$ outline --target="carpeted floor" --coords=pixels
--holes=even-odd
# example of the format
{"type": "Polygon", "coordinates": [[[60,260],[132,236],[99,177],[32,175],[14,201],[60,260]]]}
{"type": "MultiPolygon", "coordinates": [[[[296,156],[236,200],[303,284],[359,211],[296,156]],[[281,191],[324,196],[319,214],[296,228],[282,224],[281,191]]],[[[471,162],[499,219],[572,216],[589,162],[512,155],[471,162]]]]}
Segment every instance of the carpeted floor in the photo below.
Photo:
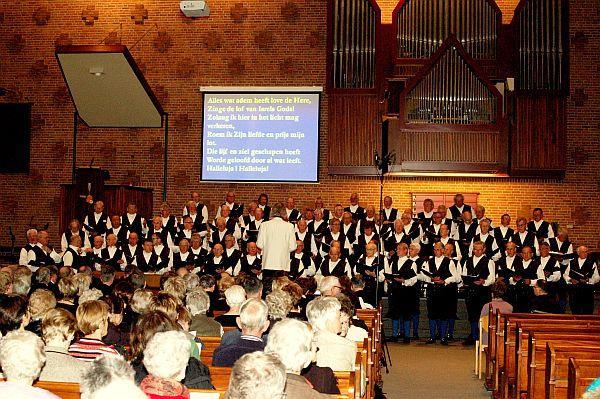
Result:
{"type": "Polygon", "coordinates": [[[384,382],[383,389],[388,399],[398,399],[402,398],[413,399],[489,399],[490,395],[483,386],[483,380],[479,380],[473,373],[474,363],[474,347],[465,348],[458,341],[447,347],[439,345],[426,345],[424,340],[406,345],[392,342],[388,344],[392,361],[389,374],[385,374],[385,369],[382,370],[384,382]]]}

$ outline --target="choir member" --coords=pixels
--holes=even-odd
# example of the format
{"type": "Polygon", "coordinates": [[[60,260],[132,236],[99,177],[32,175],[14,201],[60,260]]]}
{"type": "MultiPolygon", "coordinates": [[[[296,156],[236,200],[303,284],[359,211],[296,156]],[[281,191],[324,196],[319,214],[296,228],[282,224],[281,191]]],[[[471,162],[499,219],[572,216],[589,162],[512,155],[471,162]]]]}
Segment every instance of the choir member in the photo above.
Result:
{"type": "Polygon", "coordinates": [[[318,209],[322,212],[322,216],[323,220],[328,221],[330,220],[331,216],[331,214],[329,210],[324,207],[324,203],[322,198],[318,196],[315,200],[315,208],[314,206],[315,213],[318,209]]]}
{"type": "MultiPolygon", "coordinates": [[[[419,332],[420,310],[420,298],[421,282],[419,279],[415,285],[416,289],[416,294],[414,299],[415,303],[414,308],[415,312],[412,317],[411,321],[413,332],[412,339],[419,339],[419,332]]],[[[419,274],[425,261],[424,259],[419,256],[421,249],[420,245],[417,243],[413,243],[409,245],[409,258],[416,266],[419,274]]]]}
{"type": "Polygon", "coordinates": [[[138,214],[137,206],[132,203],[128,203],[126,213],[122,216],[121,221],[121,225],[125,228],[130,232],[136,232],[138,235],[143,237],[145,232],[147,228],[146,220],[138,214]]]}
{"type": "Polygon", "coordinates": [[[523,247],[528,246],[535,249],[535,254],[539,254],[539,246],[537,238],[534,233],[530,232],[526,230],[527,226],[527,220],[523,217],[519,217],[517,220],[517,231],[511,236],[510,241],[516,243],[517,252],[520,253],[523,247]]]}
{"type": "MultiPolygon", "coordinates": [[[[441,237],[441,233],[440,228],[444,225],[442,222],[442,214],[438,212],[434,212],[431,218],[426,226],[423,224],[418,224],[420,231],[421,242],[422,248],[422,256],[428,257],[433,255],[433,246],[435,242],[439,242],[441,237]]],[[[413,225],[417,225],[418,222],[413,222],[413,225]]],[[[411,217],[408,214],[407,217],[411,217]]]]}
{"type": "Polygon", "coordinates": [[[413,242],[412,238],[408,235],[405,234],[402,222],[400,219],[394,221],[393,230],[384,241],[384,248],[390,258],[395,255],[395,251],[399,243],[404,243],[408,245],[413,242]]]}
{"type": "Polygon", "coordinates": [[[288,197],[286,203],[285,209],[286,215],[286,220],[291,223],[295,223],[301,218],[301,214],[299,210],[295,208],[295,199],[292,197],[288,197]]]}
{"type": "Polygon", "coordinates": [[[429,197],[423,201],[423,210],[417,214],[417,218],[421,225],[424,230],[431,224],[434,212],[434,202],[429,197]]]}
{"type": "Polygon", "coordinates": [[[160,208],[162,223],[163,228],[174,238],[177,234],[178,230],[178,224],[177,217],[171,213],[171,208],[169,203],[163,202],[160,208]]]}
{"type": "Polygon", "coordinates": [[[195,266],[195,258],[194,254],[190,250],[190,244],[188,239],[184,238],[179,241],[178,247],[178,251],[173,253],[172,258],[171,256],[169,267],[176,271],[181,268],[184,267],[189,270],[193,270],[195,266]]]}
{"type": "Polygon", "coordinates": [[[163,218],[160,216],[155,216],[152,220],[152,226],[148,229],[147,238],[152,238],[153,234],[160,236],[162,242],[165,243],[168,248],[172,248],[175,246],[173,238],[170,231],[164,227],[163,222],[163,218]]]}
{"type": "Polygon", "coordinates": [[[521,313],[529,313],[531,310],[530,306],[533,295],[533,286],[538,278],[544,278],[543,270],[541,270],[539,262],[533,259],[533,252],[531,247],[525,245],[521,252],[521,261],[516,264],[513,276],[509,280],[511,287],[514,292],[511,296],[513,301],[513,306],[514,312],[521,313]]]}
{"type": "MultiPolygon", "coordinates": [[[[193,201],[195,206],[196,210],[202,217],[201,223],[204,222],[204,223],[208,222],[209,215],[208,214],[208,207],[201,202],[200,195],[198,192],[192,192],[191,197],[191,201],[193,201]]],[[[189,200],[183,208],[182,215],[185,216],[189,214],[189,210],[188,206],[189,204],[189,200]]]]}
{"type": "Polygon", "coordinates": [[[211,274],[215,276],[220,275],[228,267],[226,258],[224,255],[224,249],[222,244],[217,243],[213,245],[211,253],[207,256],[204,268],[204,273],[211,274]]]}
{"type": "Polygon", "coordinates": [[[241,238],[241,232],[240,228],[238,224],[238,220],[239,218],[235,216],[231,216],[231,211],[228,205],[223,205],[221,208],[221,216],[225,221],[227,230],[231,232],[237,240],[241,238]]]}
{"type": "Polygon", "coordinates": [[[104,210],[104,205],[103,201],[96,201],[94,205],[93,211],[88,213],[85,217],[83,222],[84,228],[89,234],[93,236],[98,235],[104,235],[111,226],[110,221],[108,215],[104,210]]]}
{"type": "Polygon", "coordinates": [[[83,249],[84,248],[90,248],[91,244],[88,236],[85,231],[81,229],[80,223],[77,219],[73,219],[69,224],[69,228],[63,234],[61,238],[61,248],[63,252],[66,250],[69,245],[71,237],[74,235],[78,235],[81,239],[83,249]]]}
{"type": "Polygon", "coordinates": [[[324,234],[321,245],[319,249],[319,256],[325,256],[329,252],[330,246],[333,241],[339,241],[341,249],[343,258],[348,259],[353,252],[352,247],[352,243],[341,230],[341,223],[336,217],[330,220],[329,230],[324,234]]]}
{"type": "Polygon", "coordinates": [[[301,219],[297,221],[295,236],[296,236],[296,240],[304,241],[304,252],[316,257],[318,251],[316,243],[312,234],[308,230],[308,226],[306,220],[301,219]]]}
{"type": "Polygon", "coordinates": [[[199,233],[193,233],[190,242],[191,246],[190,251],[194,256],[194,273],[197,273],[204,269],[205,262],[207,257],[209,253],[207,249],[209,245],[203,246],[203,242],[202,238],[199,233]]]}
{"type": "Polygon", "coordinates": [[[468,319],[470,323],[470,334],[465,341],[465,345],[472,345],[479,337],[479,331],[478,324],[481,311],[483,305],[491,300],[489,287],[495,280],[495,267],[494,262],[485,255],[485,245],[481,242],[477,242],[473,244],[473,256],[465,257],[461,261],[461,270],[460,274],[465,293],[465,301],[467,308],[468,319]]]}
{"type": "MultiPolygon", "coordinates": [[[[178,245],[181,240],[184,239],[190,240],[192,236],[195,232],[193,229],[193,219],[188,215],[182,218],[183,222],[182,226],[180,226],[179,230],[175,238],[175,243],[178,245]]],[[[203,232],[206,234],[206,231],[203,232]]]]}
{"type": "Polygon", "coordinates": [[[121,247],[127,243],[128,237],[128,233],[127,229],[122,227],[121,222],[121,217],[115,214],[110,217],[111,221],[111,227],[107,229],[106,234],[104,235],[108,236],[110,234],[115,234],[117,238],[117,247],[121,247]]]}
{"type": "Polygon", "coordinates": [[[19,261],[19,265],[24,266],[28,266],[28,255],[29,251],[33,250],[34,247],[37,246],[38,240],[38,231],[35,229],[28,229],[26,233],[27,243],[20,251],[19,261]]]}
{"type": "Polygon", "coordinates": [[[69,245],[63,253],[62,257],[62,261],[64,266],[70,267],[76,270],[89,266],[89,260],[86,253],[93,251],[91,248],[82,248],[82,240],[80,235],[75,234],[70,237],[69,245]]]}
{"type": "Polygon", "coordinates": [[[99,235],[93,237],[92,247],[92,251],[91,251],[86,254],[89,258],[88,263],[92,268],[92,270],[96,270],[99,271],[101,267],[102,263],[102,259],[101,252],[104,247],[104,241],[103,236],[99,235]]]}
{"type": "Polygon", "coordinates": [[[485,246],[485,252],[488,257],[493,260],[497,260],[501,256],[497,242],[495,238],[490,231],[491,226],[488,219],[483,219],[478,222],[480,232],[476,234],[471,241],[469,248],[469,256],[473,255],[472,254],[473,242],[483,242],[485,246]]]}
{"type": "Polygon", "coordinates": [[[135,264],[136,257],[138,253],[142,251],[142,247],[139,244],[139,236],[137,232],[131,232],[128,237],[128,241],[127,244],[121,247],[125,256],[127,265],[135,264]]]}
{"type": "Polygon", "coordinates": [[[61,257],[49,244],[49,235],[47,231],[43,230],[37,233],[37,243],[27,254],[27,264],[32,271],[36,271],[38,267],[57,264],[61,262],[61,257]]]}
{"type": "Polygon", "coordinates": [[[312,276],[316,274],[316,269],[315,264],[310,254],[304,253],[304,242],[301,240],[297,240],[297,247],[295,251],[291,253],[290,257],[289,272],[289,276],[291,279],[295,279],[299,277],[303,277],[312,276]]]}
{"type": "MultiPolygon", "coordinates": [[[[364,288],[365,300],[371,305],[376,307],[383,294],[383,289],[382,284],[384,280],[384,271],[388,264],[387,258],[384,256],[380,256],[377,252],[377,244],[372,241],[368,241],[364,248],[364,251],[357,261],[355,267],[355,273],[361,274],[365,282],[365,290],[364,288]]],[[[365,232],[366,234],[369,228],[367,224],[365,226],[365,232]]]]}
{"type": "Polygon", "coordinates": [[[255,220],[255,212],[257,208],[258,210],[258,204],[253,201],[248,204],[247,210],[247,214],[245,215],[241,215],[238,220],[238,223],[240,227],[244,230],[245,230],[251,221],[255,220]]]}
{"type": "Polygon", "coordinates": [[[171,249],[163,243],[161,235],[157,233],[153,233],[151,238],[153,245],[153,249],[159,258],[159,261],[157,265],[159,271],[168,268],[169,264],[171,264],[171,249]]]}
{"type": "Polygon", "coordinates": [[[353,221],[352,216],[350,212],[343,212],[342,218],[341,231],[348,240],[353,243],[355,242],[358,235],[357,224],[353,221]]]}
{"type": "Polygon", "coordinates": [[[459,247],[454,239],[450,235],[450,230],[447,224],[443,224],[440,228],[440,236],[438,242],[440,242],[444,245],[445,251],[445,255],[449,257],[454,260],[460,261],[463,255],[462,254],[459,247]],[[448,246],[452,247],[452,252],[446,254],[448,246]]]}
{"type": "Polygon", "coordinates": [[[573,246],[569,239],[567,230],[563,228],[558,228],[558,235],[555,237],[546,239],[546,240],[550,246],[550,250],[552,255],[558,258],[559,261],[564,265],[563,270],[569,264],[570,260],[575,258],[576,256],[573,251],[573,246]]]}
{"type": "Polygon", "coordinates": [[[450,259],[444,256],[444,249],[442,244],[438,242],[433,245],[434,256],[422,265],[420,272],[419,277],[427,286],[427,307],[429,322],[430,337],[427,341],[427,344],[432,344],[436,342],[436,333],[440,335],[442,345],[449,344],[446,337],[447,331],[448,320],[450,316],[451,307],[449,303],[450,295],[449,285],[455,282],[456,276],[456,272],[454,264],[450,259]]]}
{"type": "Polygon", "coordinates": [[[324,219],[323,214],[323,209],[315,209],[314,214],[314,220],[308,223],[308,231],[313,237],[318,249],[322,241],[323,237],[327,232],[328,230],[328,219],[324,219]]]}
{"type": "Polygon", "coordinates": [[[547,282],[552,284],[560,281],[562,276],[560,264],[555,257],[554,259],[550,254],[550,245],[546,242],[542,242],[540,245],[540,253],[539,262],[544,274],[544,277],[547,282]]]}
{"type": "Polygon", "coordinates": [[[455,234],[455,239],[460,247],[461,253],[465,254],[469,253],[469,246],[477,231],[478,225],[472,218],[472,214],[470,210],[465,209],[463,212],[462,217],[457,223],[457,226],[455,234]]]}
{"type": "Polygon", "coordinates": [[[364,225],[368,222],[372,222],[374,226],[374,230],[379,236],[381,233],[381,228],[379,224],[379,221],[377,217],[375,207],[369,204],[365,209],[365,215],[363,219],[357,222],[358,226],[358,231],[362,234],[364,234],[364,225]]]}
{"type": "Polygon", "coordinates": [[[392,339],[396,342],[401,334],[404,338],[404,343],[410,343],[410,325],[412,316],[415,312],[415,304],[414,297],[417,295],[416,290],[417,274],[418,272],[416,264],[408,258],[408,245],[403,242],[399,242],[395,249],[395,254],[388,264],[384,274],[387,284],[387,291],[390,298],[390,309],[388,313],[392,320],[392,339]]]}
{"type": "Polygon", "coordinates": [[[588,248],[580,245],[577,249],[577,258],[570,261],[563,276],[569,287],[570,291],[569,300],[570,307],[573,314],[586,314],[591,315],[594,311],[594,285],[600,282],[600,278],[597,265],[588,255],[588,248]]]}
{"type": "Polygon", "coordinates": [[[237,243],[233,235],[226,235],[224,241],[224,255],[227,260],[227,266],[225,271],[232,275],[234,267],[238,264],[242,254],[237,245],[237,243]]]}
{"type": "Polygon", "coordinates": [[[492,233],[497,242],[497,244],[500,249],[501,254],[504,255],[506,245],[510,240],[514,233],[514,230],[510,227],[511,219],[510,215],[505,213],[501,217],[501,222],[500,226],[494,228],[492,233]]]}
{"type": "Polygon", "coordinates": [[[263,212],[264,212],[262,208],[259,207],[254,210],[254,214],[249,223],[245,226],[243,236],[243,240],[247,242],[256,242],[258,235],[258,231],[261,225],[264,220],[263,212]]]}
{"type": "Polygon", "coordinates": [[[236,276],[240,273],[243,273],[251,275],[255,275],[260,278],[262,271],[262,264],[260,256],[258,254],[258,248],[255,242],[249,242],[246,248],[247,254],[240,257],[237,263],[232,272],[232,275],[236,276]]]}
{"type": "Polygon", "coordinates": [[[461,221],[461,217],[464,211],[469,211],[472,215],[472,209],[470,205],[464,204],[464,196],[459,193],[454,196],[454,204],[447,209],[446,218],[457,222],[461,221]]]}
{"type": "Polygon", "coordinates": [[[261,193],[258,198],[257,203],[258,203],[258,207],[263,210],[263,216],[265,220],[269,220],[270,218],[271,207],[268,205],[269,199],[268,195],[265,193],[261,193]]]}
{"type": "Polygon", "coordinates": [[[543,239],[552,238],[555,236],[554,231],[551,225],[543,219],[543,212],[542,208],[535,208],[533,211],[533,220],[529,221],[527,225],[527,230],[532,233],[535,234],[538,239],[543,239]]]}
{"type": "Polygon", "coordinates": [[[224,217],[220,217],[216,219],[215,225],[217,229],[211,233],[210,239],[210,243],[211,247],[218,243],[224,244],[225,236],[234,234],[233,230],[227,228],[227,222],[224,217]]]}
{"type": "MultiPolygon", "coordinates": [[[[453,283],[448,284],[448,302],[449,306],[448,313],[449,318],[448,321],[448,326],[446,338],[449,342],[454,339],[455,323],[458,317],[457,315],[458,297],[458,284],[461,280],[460,273],[460,259],[457,255],[457,247],[453,241],[449,241],[445,243],[441,240],[440,241],[444,246],[444,256],[450,259],[454,266],[455,278],[453,283]]],[[[448,225],[443,225],[442,230],[446,232],[448,229],[448,225]]]]}
{"type": "Polygon", "coordinates": [[[363,223],[364,232],[362,234],[358,235],[353,245],[353,249],[354,253],[357,258],[364,254],[365,254],[366,246],[370,243],[374,241],[376,246],[379,245],[379,237],[375,230],[375,225],[372,221],[367,221],[363,223]]]}
{"type": "Polygon", "coordinates": [[[118,246],[118,240],[116,234],[108,234],[106,237],[106,247],[101,250],[100,256],[102,260],[102,263],[112,266],[116,270],[123,270],[125,265],[127,264],[126,259],[124,253],[118,246]]]}
{"type": "Polygon", "coordinates": [[[139,270],[145,273],[155,273],[162,269],[159,265],[162,261],[154,250],[153,241],[152,239],[146,239],[143,244],[143,249],[137,252],[135,256],[135,264],[139,270]]]}
{"type": "Polygon", "coordinates": [[[207,230],[207,222],[202,215],[198,213],[196,205],[194,201],[188,201],[186,207],[188,211],[186,216],[192,219],[192,229],[196,232],[202,232],[207,230]]]}
{"type": "MultiPolygon", "coordinates": [[[[331,219],[338,219],[339,221],[343,223],[344,208],[339,204],[334,205],[334,209],[331,219]]],[[[352,219],[352,215],[350,214],[351,219],[352,219]]]]}
{"type": "MultiPolygon", "coordinates": [[[[474,209],[475,214],[474,221],[479,225],[481,221],[485,219],[488,220],[489,224],[489,231],[493,230],[493,225],[491,219],[487,218],[485,214],[486,210],[484,206],[480,205],[476,205],[474,209]]],[[[478,227],[477,234],[478,232],[479,234],[480,230],[478,227]]]]}
{"type": "Polygon", "coordinates": [[[352,278],[352,273],[350,265],[345,260],[340,257],[340,250],[338,247],[332,246],[329,252],[329,254],[324,257],[316,273],[324,277],[334,275],[332,276],[340,277],[344,275],[348,276],[348,278],[352,278]]]}
{"type": "Polygon", "coordinates": [[[352,219],[355,223],[365,218],[366,214],[365,209],[359,205],[359,197],[357,193],[352,193],[350,197],[350,204],[348,207],[344,208],[344,212],[350,212],[352,219]]]}
{"type": "MultiPolygon", "coordinates": [[[[243,204],[235,203],[235,194],[232,190],[226,193],[226,197],[225,202],[221,205],[227,205],[230,211],[230,216],[235,219],[236,219],[243,214],[243,204]]],[[[217,213],[215,219],[221,217],[222,206],[217,209],[217,213]]]]}

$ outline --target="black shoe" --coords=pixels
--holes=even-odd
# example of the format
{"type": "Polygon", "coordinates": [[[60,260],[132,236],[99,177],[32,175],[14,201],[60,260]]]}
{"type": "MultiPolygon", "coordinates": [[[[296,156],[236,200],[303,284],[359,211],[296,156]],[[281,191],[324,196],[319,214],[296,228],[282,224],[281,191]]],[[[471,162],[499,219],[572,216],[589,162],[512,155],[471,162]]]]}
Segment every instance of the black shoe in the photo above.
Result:
{"type": "Polygon", "coordinates": [[[435,344],[436,340],[435,339],[429,338],[428,340],[427,338],[426,344],[435,344]]]}
{"type": "Polygon", "coordinates": [[[446,339],[448,342],[452,342],[454,340],[453,335],[448,335],[450,334],[446,335],[446,339]]]}
{"type": "Polygon", "coordinates": [[[415,340],[419,340],[420,338],[419,339],[419,335],[420,334],[416,333],[414,335],[413,333],[412,339],[415,340]]]}
{"type": "Polygon", "coordinates": [[[404,337],[403,339],[403,343],[406,344],[410,344],[411,340],[409,337],[404,337]]]}
{"type": "Polygon", "coordinates": [[[441,345],[448,346],[448,342],[447,339],[443,338],[442,340],[441,338],[441,342],[440,340],[441,345]]]}
{"type": "Polygon", "coordinates": [[[435,337],[436,340],[441,338],[441,337],[440,333],[437,333],[435,337]]]}
{"type": "Polygon", "coordinates": [[[471,346],[475,344],[476,340],[471,336],[468,336],[463,343],[464,346],[471,346]]]}

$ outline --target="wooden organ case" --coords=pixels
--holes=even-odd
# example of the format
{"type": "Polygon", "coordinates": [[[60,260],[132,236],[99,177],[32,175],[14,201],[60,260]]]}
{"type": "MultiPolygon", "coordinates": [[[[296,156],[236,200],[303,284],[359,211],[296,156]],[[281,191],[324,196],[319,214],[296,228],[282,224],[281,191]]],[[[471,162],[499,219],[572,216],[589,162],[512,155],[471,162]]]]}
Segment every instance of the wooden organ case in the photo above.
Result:
{"type": "Polygon", "coordinates": [[[329,174],[375,174],[372,162],[374,151],[395,150],[396,162],[389,171],[416,174],[420,172],[482,173],[495,175],[562,177],[566,168],[565,99],[568,94],[568,12],[565,0],[521,0],[510,24],[503,24],[501,11],[494,0],[400,0],[394,10],[391,24],[381,24],[381,11],[374,0],[329,0],[328,19],[329,174]],[[382,120],[389,120],[387,129],[382,129],[382,120]]]}

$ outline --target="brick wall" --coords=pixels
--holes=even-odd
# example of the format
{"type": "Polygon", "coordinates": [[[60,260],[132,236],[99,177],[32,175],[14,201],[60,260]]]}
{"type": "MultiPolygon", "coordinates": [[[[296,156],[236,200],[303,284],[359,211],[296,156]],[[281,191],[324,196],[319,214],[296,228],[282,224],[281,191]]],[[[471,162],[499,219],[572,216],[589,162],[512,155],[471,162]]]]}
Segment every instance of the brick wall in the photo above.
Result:
{"type": "MultiPolygon", "coordinates": [[[[0,5],[0,86],[17,89],[19,100],[33,102],[33,124],[30,175],[0,175],[0,245],[8,245],[7,227],[12,226],[18,234],[18,243],[22,244],[29,221],[40,226],[48,222],[56,245],[58,234],[59,183],[70,183],[70,173],[73,107],[64,94],[64,84],[54,57],[56,40],[76,44],[94,44],[122,35],[122,43],[131,47],[146,31],[151,32],[130,50],[171,118],[168,201],[178,210],[192,190],[199,190],[207,203],[214,206],[221,201],[225,191],[234,189],[243,203],[255,199],[261,191],[270,193],[273,203],[290,195],[298,197],[299,206],[308,204],[319,194],[330,207],[337,201],[346,202],[351,192],[358,191],[363,204],[377,204],[379,191],[378,180],[370,178],[331,177],[327,175],[327,95],[322,99],[321,182],[317,185],[199,184],[201,117],[201,97],[197,87],[205,85],[325,85],[326,2],[322,0],[297,1],[297,20],[288,23],[281,14],[287,0],[240,1],[245,7],[231,11],[236,2],[209,2],[213,12],[208,20],[191,20],[181,17],[176,2],[149,0],[142,2],[149,15],[142,25],[136,25],[130,16],[136,2],[107,0],[95,4],[98,19],[88,26],[80,19],[88,3],[65,0],[42,0],[26,3],[7,0],[0,5]],[[256,45],[255,35],[261,31],[269,44],[264,51],[256,45]],[[240,56],[244,72],[238,75],[230,66],[240,56]],[[281,72],[283,62],[292,66],[293,73],[281,72]],[[232,15],[245,15],[242,23],[234,23],[232,15]],[[158,40],[157,30],[167,32],[166,40],[158,40]]],[[[600,86],[597,79],[599,60],[598,2],[594,0],[571,0],[571,36],[581,31],[586,40],[580,40],[571,53],[571,92],[582,88],[585,99],[580,107],[568,101],[568,169],[566,178],[561,181],[510,179],[438,178],[394,178],[386,181],[385,192],[393,196],[398,208],[410,208],[410,193],[418,191],[480,192],[480,203],[487,207],[489,216],[497,221],[502,213],[522,214],[539,205],[545,209],[548,220],[556,220],[562,225],[573,225],[572,236],[576,242],[600,249],[596,223],[590,221],[599,211],[600,162],[598,109],[600,86]]],[[[155,190],[155,206],[160,202],[162,183],[162,131],[137,129],[82,129],[78,141],[78,165],[87,166],[93,157],[95,166],[111,170],[111,184],[133,181],[155,190]]],[[[395,1],[381,1],[385,21],[394,9],[395,1]]],[[[503,11],[510,12],[512,1],[500,1],[503,11]]]]}

